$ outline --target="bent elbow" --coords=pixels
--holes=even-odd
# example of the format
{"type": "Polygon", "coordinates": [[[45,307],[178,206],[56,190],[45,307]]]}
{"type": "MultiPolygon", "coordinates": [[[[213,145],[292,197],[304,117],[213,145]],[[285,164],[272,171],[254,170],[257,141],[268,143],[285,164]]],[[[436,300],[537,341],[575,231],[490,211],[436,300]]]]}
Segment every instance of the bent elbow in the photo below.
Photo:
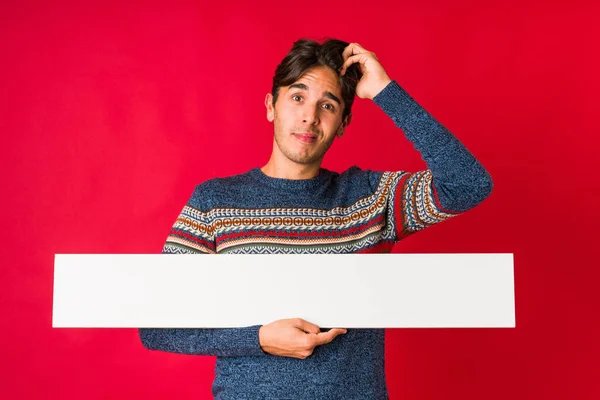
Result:
{"type": "Polygon", "coordinates": [[[482,173],[477,178],[467,181],[464,180],[458,183],[450,182],[434,182],[437,191],[440,204],[445,210],[460,213],[470,210],[482,202],[491,195],[494,187],[494,183],[490,174],[484,169],[482,173]]]}
{"type": "Polygon", "coordinates": [[[491,176],[486,169],[483,177],[479,181],[476,190],[480,199],[478,203],[479,204],[490,196],[494,188],[494,183],[491,176]]]}

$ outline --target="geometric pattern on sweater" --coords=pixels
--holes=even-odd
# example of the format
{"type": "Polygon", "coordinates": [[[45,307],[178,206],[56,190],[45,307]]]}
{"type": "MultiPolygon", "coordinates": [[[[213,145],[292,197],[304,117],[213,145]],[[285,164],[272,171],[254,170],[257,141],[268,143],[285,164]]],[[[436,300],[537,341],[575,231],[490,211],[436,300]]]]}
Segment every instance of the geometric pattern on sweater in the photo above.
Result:
{"type": "MultiPolygon", "coordinates": [[[[186,204],[172,228],[162,252],[171,254],[194,253],[271,254],[277,253],[290,254],[329,254],[354,253],[366,251],[382,243],[393,243],[430,226],[446,220],[458,214],[443,209],[436,198],[431,171],[427,170],[410,174],[403,171],[382,173],[377,189],[370,195],[362,197],[349,206],[324,209],[305,207],[287,207],[247,208],[213,207],[205,212],[186,204]]],[[[390,250],[391,246],[384,248],[390,250]]]]}

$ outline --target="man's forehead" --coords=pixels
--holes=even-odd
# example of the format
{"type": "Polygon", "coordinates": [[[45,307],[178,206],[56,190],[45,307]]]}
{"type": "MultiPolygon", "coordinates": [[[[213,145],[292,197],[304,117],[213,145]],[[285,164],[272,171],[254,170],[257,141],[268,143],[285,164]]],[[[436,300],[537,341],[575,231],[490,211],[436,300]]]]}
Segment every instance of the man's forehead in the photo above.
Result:
{"type": "Polygon", "coordinates": [[[324,90],[328,90],[334,92],[341,92],[341,86],[338,79],[338,75],[327,67],[313,67],[300,76],[294,83],[302,83],[308,86],[312,89],[320,87],[324,90]]]}
{"type": "Polygon", "coordinates": [[[288,90],[298,89],[302,90],[326,97],[329,97],[338,102],[341,103],[340,96],[341,98],[341,86],[337,78],[337,75],[332,71],[326,71],[327,68],[321,67],[323,68],[314,68],[307,71],[296,81],[292,84],[288,86],[288,90]]]}

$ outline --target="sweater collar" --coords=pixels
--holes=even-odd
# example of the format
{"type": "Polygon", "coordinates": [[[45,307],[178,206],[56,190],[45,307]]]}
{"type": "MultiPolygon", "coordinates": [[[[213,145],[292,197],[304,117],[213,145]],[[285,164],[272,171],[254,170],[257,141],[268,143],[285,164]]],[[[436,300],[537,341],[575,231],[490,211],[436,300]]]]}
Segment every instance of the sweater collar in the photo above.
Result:
{"type": "Polygon", "coordinates": [[[331,171],[323,168],[320,168],[318,176],[308,179],[300,179],[296,180],[292,179],[276,178],[265,175],[258,166],[252,169],[248,172],[251,177],[264,184],[277,189],[288,190],[302,190],[309,191],[320,187],[330,179],[331,175],[331,171]]]}

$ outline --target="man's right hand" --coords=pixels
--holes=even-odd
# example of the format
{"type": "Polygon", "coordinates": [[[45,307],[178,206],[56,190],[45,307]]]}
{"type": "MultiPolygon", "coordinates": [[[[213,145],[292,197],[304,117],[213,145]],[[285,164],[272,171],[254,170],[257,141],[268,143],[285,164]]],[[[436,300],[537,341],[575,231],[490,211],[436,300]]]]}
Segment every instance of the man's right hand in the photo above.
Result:
{"type": "Polygon", "coordinates": [[[310,356],[316,346],[329,343],[337,336],[341,334],[345,334],[348,330],[340,328],[334,328],[326,332],[321,332],[318,326],[299,318],[278,320],[260,327],[259,332],[259,339],[260,345],[264,352],[274,355],[304,359],[310,356]]]}

